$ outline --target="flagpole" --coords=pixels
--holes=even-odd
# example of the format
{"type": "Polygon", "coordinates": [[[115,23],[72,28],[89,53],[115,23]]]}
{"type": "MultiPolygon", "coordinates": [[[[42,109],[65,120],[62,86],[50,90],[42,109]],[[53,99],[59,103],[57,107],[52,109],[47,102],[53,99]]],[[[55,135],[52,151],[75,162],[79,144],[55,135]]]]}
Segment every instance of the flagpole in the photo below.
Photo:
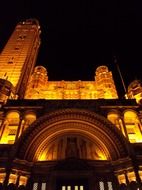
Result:
{"type": "Polygon", "coordinates": [[[117,60],[115,56],[114,57],[114,62],[116,65],[117,70],[119,74],[123,87],[125,93],[125,97],[127,95],[126,84],[125,86],[124,80],[121,73],[117,60]]]}

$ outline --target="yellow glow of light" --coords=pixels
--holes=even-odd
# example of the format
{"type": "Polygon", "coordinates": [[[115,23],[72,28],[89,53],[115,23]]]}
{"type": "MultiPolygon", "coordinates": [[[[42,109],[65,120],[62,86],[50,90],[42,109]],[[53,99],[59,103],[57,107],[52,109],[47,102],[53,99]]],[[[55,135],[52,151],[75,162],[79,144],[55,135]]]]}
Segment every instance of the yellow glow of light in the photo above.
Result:
{"type": "Polygon", "coordinates": [[[20,117],[18,112],[14,111],[11,111],[13,112],[8,113],[6,117],[8,120],[12,120],[17,119],[18,121],[19,117],[20,117]]]}
{"type": "Polygon", "coordinates": [[[14,144],[16,134],[10,135],[9,134],[9,129],[5,129],[1,139],[0,142],[0,144],[14,144]]]}
{"type": "Polygon", "coordinates": [[[28,178],[25,176],[20,176],[19,185],[23,185],[26,186],[28,178]]]}
{"type": "Polygon", "coordinates": [[[122,175],[118,175],[118,178],[119,184],[125,183],[126,185],[126,181],[125,176],[124,174],[120,174],[122,175]]]}
{"type": "Polygon", "coordinates": [[[134,171],[130,172],[127,174],[127,175],[130,182],[132,181],[136,181],[136,177],[134,171]]]}
{"type": "Polygon", "coordinates": [[[107,160],[107,158],[103,153],[99,151],[99,153],[98,151],[99,157],[100,159],[98,160],[107,160]]]}
{"type": "Polygon", "coordinates": [[[113,124],[116,124],[116,121],[119,119],[119,115],[116,113],[109,113],[107,117],[109,121],[110,120],[113,124]]]}
{"type": "Polygon", "coordinates": [[[14,174],[10,174],[9,181],[9,185],[11,183],[16,184],[17,177],[18,176],[14,174]]]}
{"type": "Polygon", "coordinates": [[[46,159],[46,153],[44,152],[38,157],[38,161],[45,161],[46,159]]]}
{"type": "Polygon", "coordinates": [[[125,112],[124,115],[124,119],[126,126],[127,131],[130,142],[133,143],[138,142],[142,142],[142,136],[141,132],[139,128],[139,125],[141,125],[138,118],[137,114],[133,111],[131,110],[129,110],[125,112]]]}
{"type": "Polygon", "coordinates": [[[108,160],[107,159],[105,155],[100,155],[100,159],[101,158],[100,160],[108,160]]]}
{"type": "Polygon", "coordinates": [[[15,135],[11,135],[11,137],[8,137],[8,136],[1,139],[0,144],[14,144],[15,139],[15,135]]]}
{"type": "Polygon", "coordinates": [[[142,179],[142,170],[140,171],[139,169],[139,173],[138,171],[141,181],[142,179]]]}
{"type": "Polygon", "coordinates": [[[0,173],[0,183],[3,183],[6,175],[6,173],[0,173]]]}
{"type": "Polygon", "coordinates": [[[142,142],[142,135],[140,134],[135,134],[134,137],[132,135],[128,135],[131,143],[140,142],[142,142]]]}

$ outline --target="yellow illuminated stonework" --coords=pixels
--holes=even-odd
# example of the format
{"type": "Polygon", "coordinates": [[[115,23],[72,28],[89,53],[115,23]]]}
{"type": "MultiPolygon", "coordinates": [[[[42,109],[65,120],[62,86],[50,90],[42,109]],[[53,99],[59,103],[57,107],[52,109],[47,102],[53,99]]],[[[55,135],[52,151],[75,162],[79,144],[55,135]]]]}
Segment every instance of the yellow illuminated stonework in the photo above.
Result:
{"type": "Polygon", "coordinates": [[[6,175],[7,174],[1,171],[0,174],[0,183],[3,183],[6,175]]]}
{"type": "Polygon", "coordinates": [[[40,29],[39,22],[35,19],[29,19],[24,22],[18,23],[14,31],[0,55],[0,189],[7,190],[11,189],[20,190],[93,190],[122,190],[126,189],[141,190],[142,177],[142,83],[137,80],[133,81],[129,86],[126,95],[127,99],[119,99],[112,73],[105,64],[96,68],[94,76],[94,80],[90,81],[67,81],[63,80],[59,81],[51,81],[46,68],[42,66],[36,66],[36,60],[40,43],[40,29]]]}
{"type": "Polygon", "coordinates": [[[15,89],[15,93],[16,93],[21,97],[25,90],[26,85],[32,70],[35,64],[36,59],[38,50],[40,43],[40,37],[39,39],[40,29],[39,24],[37,20],[33,19],[29,19],[24,22],[20,22],[16,27],[8,42],[3,50],[0,55],[0,78],[5,80],[11,82],[11,83],[15,89]]]}
{"type": "Polygon", "coordinates": [[[20,113],[16,111],[10,111],[12,112],[8,112],[6,116],[4,121],[1,123],[0,136],[1,136],[0,140],[0,144],[14,144],[15,141],[19,138],[26,128],[28,128],[30,124],[31,124],[36,120],[36,116],[34,112],[28,112],[24,114],[23,118],[20,118],[20,113]]]}
{"type": "Polygon", "coordinates": [[[128,137],[131,143],[140,142],[142,142],[142,135],[141,131],[142,127],[137,115],[133,110],[127,110],[124,114],[124,121],[126,126],[126,130],[128,135],[128,137]]]}
{"type": "Polygon", "coordinates": [[[16,174],[12,174],[11,172],[9,179],[9,185],[11,183],[15,184],[16,183],[17,175],[16,174]]]}
{"type": "Polygon", "coordinates": [[[34,71],[30,78],[29,83],[28,83],[25,95],[25,99],[96,99],[100,98],[105,99],[114,99],[118,98],[117,92],[114,83],[112,76],[112,74],[108,69],[106,66],[101,66],[97,68],[95,77],[95,81],[63,81],[65,80],[59,81],[48,81],[48,78],[46,69],[42,66],[37,66],[34,71]]]}
{"type": "Polygon", "coordinates": [[[108,116],[107,116],[110,121],[120,130],[121,130],[122,134],[126,137],[127,137],[130,142],[133,143],[137,143],[142,142],[142,135],[141,130],[142,132],[142,127],[141,122],[137,114],[134,110],[129,109],[127,110],[123,113],[123,114],[118,112],[118,113],[114,111],[115,112],[108,113],[108,116]]]}
{"type": "Polygon", "coordinates": [[[122,175],[118,175],[118,178],[119,184],[123,184],[122,183],[126,184],[126,179],[124,174],[120,174],[122,175]]]}
{"type": "Polygon", "coordinates": [[[26,186],[28,178],[25,176],[20,176],[19,183],[19,185],[23,185],[26,186]]]}

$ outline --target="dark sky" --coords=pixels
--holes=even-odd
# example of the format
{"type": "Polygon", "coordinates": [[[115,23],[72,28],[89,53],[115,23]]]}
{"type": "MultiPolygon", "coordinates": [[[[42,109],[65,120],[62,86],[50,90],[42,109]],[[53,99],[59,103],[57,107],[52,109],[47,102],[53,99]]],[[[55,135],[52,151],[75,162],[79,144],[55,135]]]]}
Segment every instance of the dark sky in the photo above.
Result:
{"type": "Polygon", "coordinates": [[[142,49],[142,5],[141,0],[121,0],[118,1],[100,0],[41,0],[7,0],[1,1],[0,22],[0,48],[2,48],[18,22],[30,18],[37,18],[40,23],[42,32],[41,37],[42,44],[41,45],[37,63],[39,65],[45,65],[48,71],[49,80],[93,80],[95,69],[100,65],[107,65],[113,73],[117,85],[122,86],[115,64],[113,62],[113,56],[116,56],[125,82],[126,86],[135,79],[141,79],[142,49]]]}

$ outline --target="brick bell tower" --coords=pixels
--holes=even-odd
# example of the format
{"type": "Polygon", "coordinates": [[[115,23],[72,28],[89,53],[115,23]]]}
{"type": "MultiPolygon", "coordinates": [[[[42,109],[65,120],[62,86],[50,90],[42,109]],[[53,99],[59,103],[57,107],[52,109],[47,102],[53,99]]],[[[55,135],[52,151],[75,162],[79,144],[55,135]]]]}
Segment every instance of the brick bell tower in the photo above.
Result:
{"type": "Polygon", "coordinates": [[[11,36],[0,55],[0,85],[1,93],[0,91],[1,98],[2,100],[6,99],[6,97],[12,95],[10,96],[18,95],[19,99],[23,98],[29,77],[35,65],[39,47],[40,45],[40,27],[38,21],[35,19],[29,19],[24,22],[19,22],[15,28],[11,36]]]}

